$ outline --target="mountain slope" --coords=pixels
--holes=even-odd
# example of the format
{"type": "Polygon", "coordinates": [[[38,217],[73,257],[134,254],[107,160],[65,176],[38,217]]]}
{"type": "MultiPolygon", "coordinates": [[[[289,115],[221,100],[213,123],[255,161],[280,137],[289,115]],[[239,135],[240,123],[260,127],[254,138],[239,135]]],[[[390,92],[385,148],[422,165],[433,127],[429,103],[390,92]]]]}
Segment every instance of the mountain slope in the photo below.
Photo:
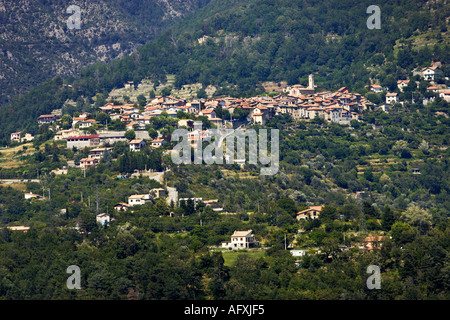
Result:
{"type": "Polygon", "coordinates": [[[127,81],[137,82],[145,78],[164,80],[167,73],[176,75],[175,86],[199,82],[204,85],[213,84],[219,87],[217,94],[250,95],[262,92],[261,82],[287,80],[289,84],[300,83],[305,84],[308,74],[315,73],[315,83],[322,89],[336,89],[343,86],[362,91],[372,78],[382,82],[411,77],[413,69],[428,65],[433,61],[441,61],[445,77],[449,75],[450,48],[448,40],[448,27],[449,7],[446,0],[427,2],[416,0],[378,1],[381,12],[381,30],[371,30],[365,25],[369,16],[366,12],[367,7],[372,4],[369,0],[354,1],[331,0],[312,1],[307,0],[211,0],[207,5],[185,19],[167,28],[163,33],[140,48],[132,55],[106,63],[99,62],[83,69],[79,77],[53,80],[40,89],[36,87],[34,94],[15,99],[0,115],[0,138],[6,138],[9,132],[18,130],[15,119],[21,119],[22,126],[34,133],[37,126],[29,127],[39,115],[61,107],[67,99],[90,98],[99,93],[106,95],[113,89],[121,87],[127,81]],[[431,38],[419,45],[411,39],[425,36],[431,38]],[[61,86],[63,82],[71,87],[61,86]]]}
{"type": "Polygon", "coordinates": [[[82,67],[97,61],[108,61],[114,58],[119,58],[134,52],[136,48],[156,36],[164,27],[204,6],[210,0],[146,0],[94,1],[80,0],[68,2],[61,0],[0,0],[0,87],[1,91],[0,106],[14,94],[25,93],[30,87],[56,75],[76,75],[82,67]],[[66,13],[70,4],[80,7],[81,29],[69,29],[67,22],[73,13],[66,13]]]}
{"type": "Polygon", "coordinates": [[[259,82],[268,80],[278,82],[286,79],[290,84],[306,82],[309,73],[316,73],[317,84],[326,89],[345,85],[355,89],[364,87],[370,78],[379,76],[383,78],[394,72],[404,76],[414,68],[429,64],[432,60],[449,61],[448,22],[449,10],[445,0],[428,4],[421,1],[380,1],[381,17],[381,30],[369,30],[365,24],[369,16],[365,11],[371,2],[367,0],[357,2],[332,0],[327,1],[259,0],[243,1],[239,0],[213,1],[187,19],[171,27],[158,38],[141,48],[135,56],[107,66],[98,65],[86,70],[86,77],[72,83],[86,95],[109,90],[123,82],[126,75],[134,80],[146,77],[162,77],[166,74],[177,74],[175,85],[179,87],[184,84],[197,82],[235,88],[235,94],[254,94],[259,82]],[[401,68],[397,70],[399,50],[420,52],[420,60],[413,55],[411,64],[400,63],[401,68]],[[427,33],[431,35],[430,43],[435,45],[427,47],[410,45],[410,37],[427,33]],[[86,80],[94,74],[98,80],[95,84],[86,80]],[[380,59],[373,59],[378,54],[380,59]],[[111,77],[118,80],[112,82],[111,77]],[[199,39],[205,40],[200,44],[199,39]]]}

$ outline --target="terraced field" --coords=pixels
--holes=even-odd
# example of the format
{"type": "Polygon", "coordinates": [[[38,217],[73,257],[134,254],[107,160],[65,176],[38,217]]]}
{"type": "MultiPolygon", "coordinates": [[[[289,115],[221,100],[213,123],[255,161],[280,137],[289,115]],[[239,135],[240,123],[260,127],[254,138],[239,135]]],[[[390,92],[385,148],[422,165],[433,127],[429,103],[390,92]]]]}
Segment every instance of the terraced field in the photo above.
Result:
{"type": "Polygon", "coordinates": [[[33,154],[36,151],[33,147],[32,143],[27,143],[16,147],[0,150],[0,168],[16,168],[21,166],[26,161],[21,159],[22,157],[33,154]]]}

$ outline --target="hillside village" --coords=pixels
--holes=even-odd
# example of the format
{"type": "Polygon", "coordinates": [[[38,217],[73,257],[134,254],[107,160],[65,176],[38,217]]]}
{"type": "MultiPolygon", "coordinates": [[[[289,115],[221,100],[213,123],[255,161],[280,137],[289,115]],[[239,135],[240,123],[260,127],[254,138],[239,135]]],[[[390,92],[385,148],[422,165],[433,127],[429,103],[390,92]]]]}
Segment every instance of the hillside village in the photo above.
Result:
{"type": "MultiPolygon", "coordinates": [[[[195,120],[200,119],[206,120],[210,127],[223,128],[232,128],[242,124],[247,125],[263,125],[272,118],[284,114],[288,114],[295,120],[311,120],[318,117],[328,121],[343,124],[349,124],[351,120],[360,120],[363,111],[375,106],[362,95],[349,92],[348,88],[343,87],[335,92],[328,91],[316,92],[313,75],[309,75],[309,86],[296,85],[283,88],[284,93],[273,96],[260,96],[249,98],[233,98],[229,97],[209,99],[195,99],[189,100],[176,98],[172,96],[158,96],[151,100],[147,105],[141,106],[135,103],[117,105],[111,102],[99,107],[94,113],[83,112],[72,117],[61,114],[60,109],[51,114],[40,115],[37,119],[39,126],[48,125],[49,129],[54,131],[54,141],[67,141],[67,149],[97,148],[106,144],[110,145],[118,141],[128,141],[131,151],[138,151],[144,146],[148,144],[154,147],[160,147],[167,143],[167,137],[158,132],[158,136],[150,137],[148,131],[152,123],[151,119],[163,116],[171,118],[181,127],[185,127],[191,130],[191,140],[196,136],[208,134],[206,129],[201,134],[193,130],[195,120]],[[126,139],[126,131],[134,131],[133,139],[126,139]],[[119,124],[122,131],[111,127],[114,122],[119,124]],[[223,117],[218,116],[219,111],[223,117]]],[[[95,160],[84,159],[80,162],[81,167],[88,167],[96,164],[102,155],[101,149],[96,149],[91,151],[98,154],[90,156],[95,160]]],[[[33,140],[33,136],[27,133],[15,132],[11,134],[11,142],[24,142],[33,140]]]]}
{"type": "Polygon", "coordinates": [[[305,310],[305,301],[320,300],[450,300],[450,230],[450,41],[450,7],[447,0],[371,1],[245,0],[161,0],[97,1],[93,4],[19,0],[27,5],[0,7],[2,19],[23,16],[28,27],[12,23],[0,26],[8,39],[0,59],[8,67],[0,76],[0,82],[20,95],[6,95],[0,104],[0,300],[128,300],[171,301],[171,307],[161,306],[164,313],[225,316],[227,301],[258,301],[258,304],[231,304],[227,315],[244,314],[275,318],[289,305],[272,305],[270,301],[289,300],[297,313],[305,310]]]}
{"type": "MultiPolygon", "coordinates": [[[[198,119],[212,128],[236,128],[237,126],[264,125],[273,118],[287,113],[294,120],[304,120],[309,121],[319,117],[325,121],[349,126],[352,121],[362,121],[363,112],[377,108],[387,112],[392,105],[403,102],[399,100],[398,92],[388,92],[388,88],[373,84],[367,87],[373,93],[385,93],[385,101],[378,105],[370,101],[363,95],[350,92],[346,86],[336,91],[317,91],[314,82],[314,76],[310,74],[308,86],[296,85],[282,87],[282,93],[246,98],[235,98],[229,97],[205,99],[182,99],[171,96],[157,96],[144,105],[136,103],[118,104],[109,101],[91,113],[85,112],[76,114],[72,117],[63,114],[58,110],[51,114],[40,115],[36,120],[40,126],[46,126],[54,132],[53,140],[66,142],[66,148],[70,150],[88,150],[88,156],[68,165],[85,170],[99,165],[104,157],[112,152],[115,142],[126,142],[131,152],[138,152],[148,145],[152,148],[164,148],[171,143],[168,135],[161,130],[153,130],[154,120],[159,118],[172,119],[172,125],[189,129],[189,137],[194,144],[199,137],[206,138],[209,130],[195,128],[198,119]]],[[[197,206],[199,202],[219,213],[223,211],[220,199],[206,200],[199,198],[179,198],[176,188],[164,186],[166,188],[154,188],[143,194],[131,194],[121,202],[114,205],[115,212],[126,212],[134,207],[156,202],[160,198],[169,205],[183,206],[190,205],[197,206]]],[[[250,231],[235,231],[230,241],[219,244],[223,248],[235,249],[244,248],[257,248],[259,244],[250,231]]],[[[423,68],[422,77],[433,84],[426,90],[450,102],[450,90],[433,83],[435,76],[440,73],[437,67],[423,68]]],[[[317,220],[324,205],[316,205],[296,213],[296,221],[317,220]]],[[[34,137],[28,133],[13,132],[10,141],[22,143],[32,141],[34,137]]],[[[96,222],[101,225],[108,225],[115,219],[105,212],[96,214],[96,222]]],[[[374,246],[368,236],[363,244],[358,244],[360,249],[371,250],[374,246]]],[[[31,193],[25,193],[25,199],[45,200],[45,196],[31,193]]],[[[399,93],[409,85],[409,80],[398,80],[397,84],[399,93]]],[[[145,174],[149,176],[153,170],[136,171],[135,176],[145,174]]],[[[67,168],[51,171],[56,174],[67,174],[67,168]]],[[[297,251],[290,252],[295,256],[305,255],[305,250],[297,251]]],[[[117,178],[129,178],[126,174],[117,178]]],[[[161,175],[155,178],[161,182],[161,175]]],[[[351,247],[344,247],[340,250],[347,250],[351,247]]],[[[133,84],[126,84],[131,89],[133,84]]],[[[168,216],[174,216],[171,211],[168,216]]]]}
{"type": "MultiPolygon", "coordinates": [[[[223,97],[219,98],[183,99],[169,95],[155,97],[145,104],[133,103],[117,104],[117,102],[109,102],[97,108],[94,113],[85,112],[69,118],[70,124],[64,123],[68,118],[63,119],[61,110],[57,110],[47,115],[40,115],[37,119],[38,125],[51,125],[50,129],[55,131],[55,140],[68,140],[68,148],[92,146],[126,140],[124,135],[127,130],[135,131],[137,139],[151,144],[155,147],[159,147],[165,142],[160,135],[152,140],[147,133],[152,118],[163,115],[179,120],[179,126],[192,127],[193,123],[189,121],[199,117],[205,117],[213,127],[222,128],[233,128],[238,120],[249,125],[255,124],[262,125],[275,116],[286,114],[291,115],[294,120],[311,120],[318,117],[330,122],[342,124],[349,124],[351,120],[361,120],[362,114],[365,110],[377,108],[389,113],[389,107],[397,103],[405,103],[399,97],[413,80],[403,79],[397,80],[397,89],[390,93],[389,88],[373,83],[365,87],[368,91],[383,96],[384,100],[377,104],[369,100],[362,94],[350,92],[348,88],[343,87],[334,92],[330,91],[317,91],[314,82],[314,77],[311,73],[307,86],[300,85],[284,86],[278,93],[248,98],[239,98],[223,97]],[[113,121],[120,122],[120,131],[110,126],[113,121]],[[91,140],[97,133],[99,140],[91,140]],[[217,109],[220,108],[220,117],[217,109]],[[96,134],[85,134],[88,132],[96,134]]],[[[434,81],[441,76],[440,63],[433,63],[431,67],[426,67],[419,71],[414,71],[413,75],[417,75],[430,84],[426,89],[427,97],[422,100],[424,105],[433,101],[436,96],[448,102],[450,101],[450,89],[434,81]]],[[[22,132],[12,132],[10,141],[22,143],[33,140],[32,134],[22,132]]],[[[127,83],[125,87],[133,91],[133,84],[127,83]]],[[[418,86],[419,82],[415,81],[414,89],[418,86]]]]}
{"type": "MultiPolygon", "coordinates": [[[[247,98],[237,98],[227,97],[204,99],[183,99],[172,96],[156,96],[146,104],[132,103],[120,104],[109,101],[92,112],[75,113],[73,117],[62,114],[61,110],[56,110],[50,114],[40,115],[36,120],[40,126],[46,126],[54,132],[54,141],[65,141],[67,149],[74,150],[89,149],[89,156],[68,165],[83,169],[87,169],[98,165],[104,156],[112,151],[112,144],[121,141],[128,143],[130,151],[138,152],[147,145],[153,148],[163,148],[170,143],[169,135],[160,133],[164,130],[152,130],[153,120],[161,117],[172,119],[171,125],[188,129],[193,148],[198,138],[205,138],[209,136],[207,128],[203,129],[194,128],[194,125],[207,122],[210,128],[235,128],[240,125],[263,125],[274,117],[287,114],[294,120],[304,120],[309,121],[319,117],[328,122],[349,125],[352,120],[361,121],[363,112],[367,110],[379,109],[388,112],[391,105],[404,103],[399,98],[399,93],[410,85],[410,80],[397,80],[397,92],[389,92],[389,88],[374,84],[365,87],[371,92],[385,95],[385,101],[377,105],[358,93],[350,92],[346,86],[334,91],[317,91],[312,73],[308,79],[308,85],[282,86],[278,93],[247,98]]],[[[431,84],[426,90],[432,97],[424,100],[424,104],[430,102],[437,96],[448,102],[450,98],[450,89],[433,82],[440,76],[439,63],[414,73],[431,84]]],[[[21,143],[33,141],[34,137],[30,133],[14,132],[11,136],[11,141],[21,143]]],[[[137,90],[131,81],[124,85],[126,90],[137,90]]],[[[144,195],[138,198],[145,202],[153,199],[144,195]]],[[[59,175],[65,170],[53,170],[59,175]]],[[[171,198],[176,204],[178,199],[171,198]]]]}

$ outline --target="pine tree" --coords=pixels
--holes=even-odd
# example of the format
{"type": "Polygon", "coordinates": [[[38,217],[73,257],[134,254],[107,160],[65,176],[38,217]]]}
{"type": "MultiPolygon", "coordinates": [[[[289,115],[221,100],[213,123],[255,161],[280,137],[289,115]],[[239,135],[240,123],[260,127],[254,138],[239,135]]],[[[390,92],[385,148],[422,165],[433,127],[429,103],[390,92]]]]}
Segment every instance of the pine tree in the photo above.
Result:
{"type": "Polygon", "coordinates": [[[382,220],[381,225],[382,223],[382,228],[386,231],[390,231],[390,230],[392,226],[395,222],[395,218],[392,210],[387,204],[384,208],[383,214],[382,216],[382,220]]]}

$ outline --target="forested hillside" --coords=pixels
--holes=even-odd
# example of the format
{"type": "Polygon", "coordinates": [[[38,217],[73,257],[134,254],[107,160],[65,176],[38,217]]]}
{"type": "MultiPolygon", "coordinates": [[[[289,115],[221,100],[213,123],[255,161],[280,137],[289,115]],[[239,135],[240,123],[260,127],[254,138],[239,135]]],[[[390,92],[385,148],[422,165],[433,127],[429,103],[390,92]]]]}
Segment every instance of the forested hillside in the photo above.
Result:
{"type": "MultiPolygon", "coordinates": [[[[169,27],[130,55],[80,68],[80,75],[60,75],[35,86],[0,110],[0,299],[143,300],[450,300],[450,243],[449,102],[446,89],[450,84],[449,8],[447,1],[381,0],[377,3],[381,11],[381,29],[367,29],[367,8],[373,1],[311,0],[275,0],[143,1],[117,1],[112,4],[121,17],[138,12],[122,34],[124,41],[134,42],[149,25],[135,27],[149,16],[168,21],[191,3],[203,8],[169,27]],[[261,164],[245,164],[246,156],[233,163],[175,164],[171,156],[176,143],[170,138],[177,128],[188,128],[196,118],[207,128],[237,124],[249,129],[279,129],[279,171],[273,175],[260,175],[261,164]],[[211,109],[195,109],[193,101],[177,101],[169,91],[190,83],[213,84],[217,89],[213,96],[233,96],[206,102],[211,109]],[[263,81],[306,85],[309,73],[315,75],[316,93],[296,97],[277,92],[264,92],[263,81]],[[111,91],[133,81],[127,92],[134,93],[142,79],[154,89],[151,103],[141,94],[134,104],[114,101],[111,91]],[[415,71],[439,62],[441,71],[432,82],[439,90],[415,71]],[[251,246],[231,247],[234,231],[251,232],[251,246]],[[67,266],[80,267],[80,288],[69,287],[67,266]],[[380,268],[380,289],[368,286],[369,266],[380,268]],[[38,124],[37,117],[61,108],[61,119],[38,124]],[[9,133],[21,130],[34,135],[33,141],[11,141],[9,133]],[[168,84],[166,99],[155,99],[156,83],[168,84]],[[387,92],[397,94],[400,100],[386,101],[387,92]],[[254,117],[262,114],[265,109],[268,117],[259,123],[254,117]],[[384,88],[378,94],[370,89],[372,83],[384,88]],[[403,89],[398,88],[399,79],[410,81],[403,89]],[[281,111],[295,106],[298,113],[281,111]],[[160,15],[169,3],[172,9],[160,15]],[[322,107],[311,107],[318,100],[322,107]]],[[[184,140],[205,146],[211,137],[195,127],[184,140]]],[[[64,3],[40,0],[39,4],[64,3]]]]}
{"type": "Polygon", "coordinates": [[[205,86],[212,84],[219,86],[218,94],[229,94],[237,96],[250,95],[264,91],[259,82],[269,80],[278,82],[284,80],[291,84],[297,83],[306,84],[308,74],[314,73],[317,85],[323,89],[338,88],[345,85],[352,90],[362,90],[372,79],[386,86],[411,74],[413,69],[429,65],[433,61],[444,62],[442,81],[449,76],[448,63],[449,59],[448,26],[449,7],[445,5],[445,1],[428,2],[418,1],[382,1],[378,2],[381,12],[381,29],[367,29],[366,22],[370,15],[365,12],[371,1],[331,1],[255,0],[249,1],[228,0],[224,1],[212,1],[193,15],[170,28],[160,36],[139,49],[135,54],[107,63],[99,62],[82,70],[80,77],[63,79],[64,83],[72,85],[70,89],[61,86],[61,79],[50,81],[31,93],[15,99],[0,112],[0,138],[4,138],[9,132],[17,131],[16,119],[21,119],[21,127],[26,127],[39,115],[60,107],[69,98],[75,101],[80,97],[89,98],[99,93],[107,95],[110,90],[121,86],[128,81],[138,82],[144,78],[165,80],[166,74],[176,74],[175,87],[188,83],[200,82],[205,86]],[[201,45],[198,40],[205,36],[204,41],[201,45]]]}
{"type": "Polygon", "coordinates": [[[18,167],[0,167],[0,178],[34,179],[40,173],[40,181],[0,186],[0,212],[2,227],[0,231],[0,297],[6,299],[165,299],[334,300],[448,300],[449,296],[449,169],[449,149],[440,149],[448,143],[448,119],[440,113],[443,108],[434,102],[426,108],[416,105],[396,106],[388,114],[372,111],[365,113],[363,122],[353,121],[351,126],[328,123],[317,119],[309,122],[292,120],[288,115],[272,118],[267,127],[280,129],[280,172],[273,176],[261,176],[255,165],[173,165],[161,149],[147,146],[139,152],[131,152],[126,141],[114,144],[109,158],[104,157],[99,165],[85,170],[71,167],[67,174],[54,175],[51,171],[87,155],[88,149],[67,149],[64,141],[45,140],[52,136],[52,131],[43,129],[39,139],[16,149],[18,167]],[[165,185],[177,188],[180,197],[200,197],[205,200],[218,199],[224,211],[219,213],[202,203],[175,206],[161,199],[123,211],[114,211],[114,206],[133,194],[141,194],[165,185]],[[234,231],[252,229],[263,249],[249,250],[225,250],[219,247],[234,231]],[[142,176],[118,179],[117,175],[145,168],[161,170],[161,166],[171,167],[164,175],[164,184],[142,176]],[[71,264],[81,268],[81,290],[71,290],[65,286],[68,275],[65,270],[71,264]],[[366,284],[368,265],[381,267],[381,290],[370,290],[366,284]],[[319,218],[314,220],[296,220],[296,213],[312,205],[324,205],[319,218]],[[368,250],[361,246],[366,236],[383,235],[383,244],[380,249],[368,250]],[[94,219],[103,211],[115,219],[103,227],[94,219]],[[45,195],[44,200],[24,199],[24,190],[45,195]],[[286,246],[304,249],[308,253],[301,257],[293,257],[286,246]],[[31,229],[25,233],[6,227],[27,225],[31,229]],[[365,191],[364,199],[354,196],[360,191],[365,191]],[[413,174],[412,169],[418,167],[421,174],[413,174]],[[27,155],[34,147],[37,152],[27,155]]]}
{"type": "Polygon", "coordinates": [[[38,0],[34,1],[18,0],[1,0],[0,5],[0,95],[0,108],[14,95],[26,93],[31,87],[57,75],[77,75],[81,68],[98,61],[107,61],[125,56],[157,35],[168,25],[186,16],[206,4],[209,0],[190,0],[182,1],[174,0],[92,1],[78,0],[69,2],[60,0],[38,0]],[[80,7],[80,29],[69,29],[67,22],[74,12],[66,12],[71,4],[80,7]]]}

